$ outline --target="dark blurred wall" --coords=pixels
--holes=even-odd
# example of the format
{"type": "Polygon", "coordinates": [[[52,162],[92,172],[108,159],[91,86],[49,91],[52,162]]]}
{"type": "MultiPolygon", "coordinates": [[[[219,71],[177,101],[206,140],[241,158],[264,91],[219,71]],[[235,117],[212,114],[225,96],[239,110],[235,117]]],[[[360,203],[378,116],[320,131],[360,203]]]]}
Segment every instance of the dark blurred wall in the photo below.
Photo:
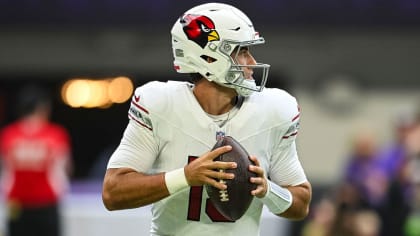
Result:
{"type": "MultiPolygon", "coordinates": [[[[0,7],[1,11],[0,18],[1,24],[18,25],[47,25],[52,26],[75,25],[79,27],[103,27],[107,28],[111,26],[136,27],[140,25],[164,26],[172,23],[180,14],[194,5],[207,2],[203,0],[185,0],[181,1],[161,0],[148,1],[144,0],[47,0],[40,1],[31,0],[0,0],[0,7]]],[[[316,1],[308,0],[261,0],[257,1],[251,0],[234,1],[230,0],[219,0],[222,2],[236,5],[254,19],[258,18],[261,24],[273,26],[307,25],[335,25],[339,26],[346,25],[418,25],[420,21],[419,11],[420,5],[419,1],[413,0],[321,0],[316,1]]]]}
{"type": "MultiPolygon", "coordinates": [[[[0,0],[0,78],[38,75],[42,76],[49,75],[77,76],[92,75],[133,74],[146,81],[152,76],[161,77],[170,77],[175,76],[172,69],[172,56],[170,42],[170,30],[177,17],[194,5],[209,1],[181,1],[159,0],[155,1],[133,0],[19,0],[0,0]]],[[[228,1],[224,0],[219,2],[231,3],[237,6],[250,16],[256,28],[266,39],[267,43],[258,56],[263,61],[272,65],[272,73],[277,74],[288,74],[298,85],[316,83],[317,78],[333,71],[350,73],[369,84],[392,87],[403,84],[407,86],[418,85],[420,45],[420,1],[412,0],[325,0],[313,1],[309,0],[297,1],[292,0],[228,1]]]]}

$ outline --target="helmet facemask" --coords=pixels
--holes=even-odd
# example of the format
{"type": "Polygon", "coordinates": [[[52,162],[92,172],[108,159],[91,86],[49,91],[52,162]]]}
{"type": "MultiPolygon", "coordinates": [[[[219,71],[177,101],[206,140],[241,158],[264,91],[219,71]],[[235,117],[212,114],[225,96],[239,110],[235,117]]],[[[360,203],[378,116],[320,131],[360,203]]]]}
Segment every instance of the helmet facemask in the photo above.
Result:
{"type": "Polygon", "coordinates": [[[247,97],[247,96],[251,95],[253,91],[261,92],[265,86],[268,76],[270,65],[261,63],[249,64],[240,64],[237,58],[243,49],[249,51],[251,46],[265,43],[263,38],[257,38],[259,39],[247,41],[238,42],[227,40],[222,41],[219,48],[220,52],[226,55],[230,58],[230,63],[231,65],[226,74],[225,78],[221,78],[215,81],[224,86],[234,88],[239,95],[247,97]],[[250,72],[246,72],[245,70],[250,70],[250,72]]]}

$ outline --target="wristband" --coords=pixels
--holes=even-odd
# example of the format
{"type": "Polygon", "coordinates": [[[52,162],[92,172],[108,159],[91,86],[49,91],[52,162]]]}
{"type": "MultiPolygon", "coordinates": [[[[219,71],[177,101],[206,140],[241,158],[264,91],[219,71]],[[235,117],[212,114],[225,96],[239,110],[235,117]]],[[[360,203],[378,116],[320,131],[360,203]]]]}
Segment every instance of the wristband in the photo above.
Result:
{"type": "Polygon", "coordinates": [[[263,198],[259,198],[267,207],[272,213],[276,214],[280,214],[287,210],[292,204],[293,200],[293,196],[289,190],[278,185],[267,179],[268,189],[266,194],[263,198]]]}
{"type": "Polygon", "coordinates": [[[185,188],[189,187],[188,183],[185,176],[184,169],[185,168],[181,168],[168,172],[165,173],[165,180],[166,186],[170,195],[179,191],[185,188]]]}

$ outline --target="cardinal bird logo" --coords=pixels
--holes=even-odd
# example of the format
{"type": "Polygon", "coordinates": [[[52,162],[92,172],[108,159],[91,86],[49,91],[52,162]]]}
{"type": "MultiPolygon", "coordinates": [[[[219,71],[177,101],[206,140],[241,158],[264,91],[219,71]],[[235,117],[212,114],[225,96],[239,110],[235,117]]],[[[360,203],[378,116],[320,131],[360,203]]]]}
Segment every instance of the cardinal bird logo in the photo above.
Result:
{"type": "Polygon", "coordinates": [[[211,19],[203,15],[198,15],[188,14],[181,17],[180,22],[183,26],[183,30],[187,36],[189,40],[196,42],[202,49],[206,46],[208,42],[215,41],[219,41],[219,35],[215,29],[215,25],[211,19]]]}

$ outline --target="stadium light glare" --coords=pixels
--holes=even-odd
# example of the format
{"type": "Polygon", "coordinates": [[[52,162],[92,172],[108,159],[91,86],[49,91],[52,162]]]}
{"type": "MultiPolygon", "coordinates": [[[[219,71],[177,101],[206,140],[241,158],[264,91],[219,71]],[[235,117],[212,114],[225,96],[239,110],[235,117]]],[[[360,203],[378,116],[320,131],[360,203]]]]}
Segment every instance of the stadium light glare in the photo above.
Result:
{"type": "Polygon", "coordinates": [[[124,103],[130,98],[133,92],[134,88],[133,84],[130,78],[122,76],[112,78],[96,79],[82,78],[70,79],[63,84],[61,88],[61,97],[63,102],[73,108],[100,108],[107,109],[115,103],[124,103]]]}

